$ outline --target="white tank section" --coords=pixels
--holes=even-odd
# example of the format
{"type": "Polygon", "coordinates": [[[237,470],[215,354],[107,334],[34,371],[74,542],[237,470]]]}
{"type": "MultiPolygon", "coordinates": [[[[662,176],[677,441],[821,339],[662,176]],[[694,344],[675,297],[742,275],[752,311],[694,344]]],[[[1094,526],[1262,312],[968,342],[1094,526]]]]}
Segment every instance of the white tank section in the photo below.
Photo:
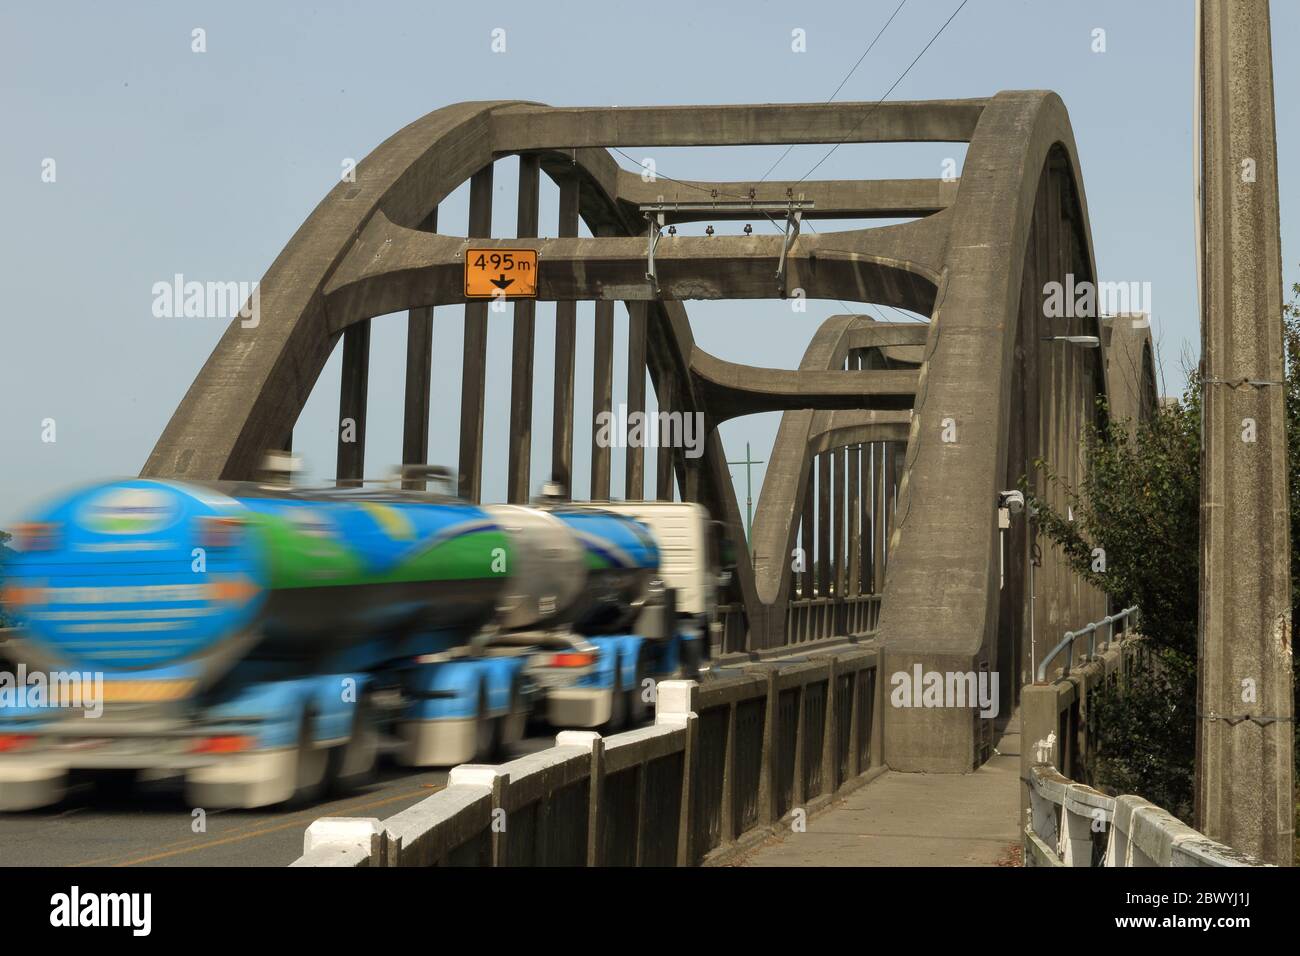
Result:
{"type": "Polygon", "coordinates": [[[483,508],[498,522],[510,537],[514,566],[507,569],[507,586],[498,603],[498,622],[503,630],[515,630],[561,619],[582,594],[586,581],[585,550],[566,525],[547,512],[519,505],[487,505],[483,508]]]}
{"type": "Polygon", "coordinates": [[[599,504],[598,508],[636,519],[648,528],[655,538],[660,552],[659,576],[667,586],[676,589],[677,612],[693,615],[711,614],[717,603],[718,567],[711,540],[710,518],[707,509],[696,503],[648,501],[619,501],[599,504]]]}

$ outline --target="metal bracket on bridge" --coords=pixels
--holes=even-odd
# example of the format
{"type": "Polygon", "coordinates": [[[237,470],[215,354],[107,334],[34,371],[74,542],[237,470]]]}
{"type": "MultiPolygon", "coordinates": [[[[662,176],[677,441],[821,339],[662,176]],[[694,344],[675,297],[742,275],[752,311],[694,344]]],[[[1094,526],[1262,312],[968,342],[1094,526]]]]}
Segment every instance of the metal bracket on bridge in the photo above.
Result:
{"type": "Polygon", "coordinates": [[[647,278],[655,291],[659,291],[655,260],[655,252],[665,224],[667,214],[672,212],[685,213],[696,219],[699,213],[716,213],[724,218],[733,219],[744,213],[756,213],[770,219],[776,214],[785,215],[786,225],[776,276],[777,282],[783,293],[787,255],[799,235],[803,210],[815,207],[812,200],[788,198],[782,202],[760,201],[752,197],[747,200],[728,201],[715,199],[705,202],[660,202],[642,205],[638,208],[648,221],[647,278]]]}
{"type": "Polygon", "coordinates": [[[647,267],[646,277],[655,293],[659,293],[660,289],[657,277],[655,258],[656,249],[662,234],[665,219],[663,209],[655,211],[648,207],[642,207],[649,224],[648,231],[647,267]]]}
{"type": "Polygon", "coordinates": [[[776,274],[776,282],[784,298],[785,292],[785,273],[787,254],[792,247],[799,234],[802,214],[802,206],[792,203],[786,210],[787,218],[783,244],[776,274]]]}

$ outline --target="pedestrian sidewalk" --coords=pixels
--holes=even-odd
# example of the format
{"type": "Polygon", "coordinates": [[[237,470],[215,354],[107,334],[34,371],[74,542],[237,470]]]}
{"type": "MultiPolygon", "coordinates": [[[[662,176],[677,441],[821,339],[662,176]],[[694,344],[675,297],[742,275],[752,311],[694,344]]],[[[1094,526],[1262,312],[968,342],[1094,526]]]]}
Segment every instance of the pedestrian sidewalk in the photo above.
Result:
{"type": "Polygon", "coordinates": [[[1018,712],[1008,722],[996,746],[996,754],[973,774],[932,774],[888,772],[808,821],[806,833],[793,832],[748,854],[739,865],[784,867],[841,866],[1017,866],[1021,838],[1019,780],[1020,724],[1018,712]]]}

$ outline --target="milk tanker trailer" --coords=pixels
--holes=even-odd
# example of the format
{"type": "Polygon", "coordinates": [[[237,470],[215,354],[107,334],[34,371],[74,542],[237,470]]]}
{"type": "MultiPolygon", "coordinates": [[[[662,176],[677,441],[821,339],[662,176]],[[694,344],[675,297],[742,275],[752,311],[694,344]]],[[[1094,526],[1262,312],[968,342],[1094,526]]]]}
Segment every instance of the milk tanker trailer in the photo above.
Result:
{"type": "Polygon", "coordinates": [[[449,765],[497,756],[519,739],[533,708],[557,726],[617,728],[645,714],[650,679],[692,672],[704,655],[719,579],[717,528],[698,504],[636,502],[607,505],[476,506],[446,494],[374,489],[303,489],[284,483],[190,483],[137,479],[95,485],[60,498],[17,531],[18,556],[7,565],[3,604],[19,625],[2,649],[12,681],[0,690],[0,810],[19,810],[57,803],[74,775],[116,780],[184,774],[188,801],[199,807],[250,807],[313,799],[325,790],[346,791],[369,779],[381,748],[411,766],[449,765]],[[651,527],[658,525],[672,542],[665,568],[651,527]]]}

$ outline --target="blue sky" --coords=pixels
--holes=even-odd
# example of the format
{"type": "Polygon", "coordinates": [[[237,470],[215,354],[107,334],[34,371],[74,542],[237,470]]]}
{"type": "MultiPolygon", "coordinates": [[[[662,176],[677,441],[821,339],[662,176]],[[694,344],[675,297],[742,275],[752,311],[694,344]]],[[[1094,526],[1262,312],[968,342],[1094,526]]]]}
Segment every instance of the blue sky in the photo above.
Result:
{"type": "MultiPolygon", "coordinates": [[[[226,324],[224,320],[154,318],[152,285],[177,273],[198,280],[255,282],[335,181],[346,158],[360,159],[388,135],[432,109],[463,100],[518,98],[562,105],[788,102],[827,100],[897,4],[896,0],[816,3],[760,2],[621,4],[602,2],[372,3],[51,3],[8,5],[0,14],[0,109],[6,148],[0,152],[0,253],[5,309],[0,325],[0,527],[8,526],[48,492],[88,479],[136,473],[226,324]],[[206,30],[207,52],[191,52],[193,29],[206,30]],[[791,51],[794,29],[806,32],[807,52],[791,51]],[[495,28],[505,29],[506,52],[490,49],[495,28]],[[42,421],[56,422],[56,442],[42,442],[42,421]],[[55,159],[56,181],[42,182],[42,162],[55,159]]],[[[1096,0],[1086,3],[972,0],[891,94],[891,100],[981,96],[1005,89],[1054,89],[1069,107],[1079,149],[1101,279],[1152,283],[1153,330],[1160,344],[1166,393],[1181,389],[1184,359],[1199,351],[1192,217],[1193,6],[1191,0],[1096,0]],[[1106,52],[1093,52],[1096,28],[1105,30],[1106,52]]],[[[800,316],[778,301],[688,304],[701,346],[735,361],[792,368],[816,324],[842,306],[816,301],[800,316]]],[[[1300,4],[1273,3],[1285,285],[1300,277],[1300,235],[1296,230],[1300,137],[1284,91],[1300,89],[1300,4]]],[[[874,102],[892,85],[960,0],[910,0],[837,98],[874,102]]],[[[378,476],[398,458],[405,321],[391,316],[374,321],[367,473],[378,476]]],[[[944,160],[964,155],[952,144],[843,146],[816,171],[817,178],[936,177],[944,160]]],[[[460,308],[445,308],[436,319],[431,459],[455,464],[461,353],[460,308]]],[[[784,148],[627,151],[655,158],[659,172],[676,178],[753,179],[761,175],[784,148]]],[[[508,395],[509,316],[490,322],[486,498],[503,498],[508,395]]],[[[332,476],[339,372],[336,353],[300,421],[294,439],[317,477],[332,476]]],[[[535,448],[549,447],[552,305],[539,305],[535,448]]],[[[767,458],[778,418],[767,415],[729,422],[722,430],[729,456],[767,458]]],[[[578,410],[590,408],[591,305],[579,306],[578,410]]],[[[514,162],[497,166],[496,229],[508,235],[514,226],[514,162]]],[[[793,149],[772,176],[799,178],[827,149],[805,146],[793,149]]],[[[461,189],[439,211],[443,232],[464,232],[467,190],[461,189]]],[[[586,490],[589,433],[578,427],[575,493],[586,490]]],[[[556,190],[544,184],[541,233],[555,235],[556,190]]],[[[626,387],[620,363],[627,317],[617,310],[615,401],[626,387]]],[[[744,507],[744,468],[737,468],[738,498],[744,507]]],[[[536,455],[535,487],[547,463],[536,455]]]]}

